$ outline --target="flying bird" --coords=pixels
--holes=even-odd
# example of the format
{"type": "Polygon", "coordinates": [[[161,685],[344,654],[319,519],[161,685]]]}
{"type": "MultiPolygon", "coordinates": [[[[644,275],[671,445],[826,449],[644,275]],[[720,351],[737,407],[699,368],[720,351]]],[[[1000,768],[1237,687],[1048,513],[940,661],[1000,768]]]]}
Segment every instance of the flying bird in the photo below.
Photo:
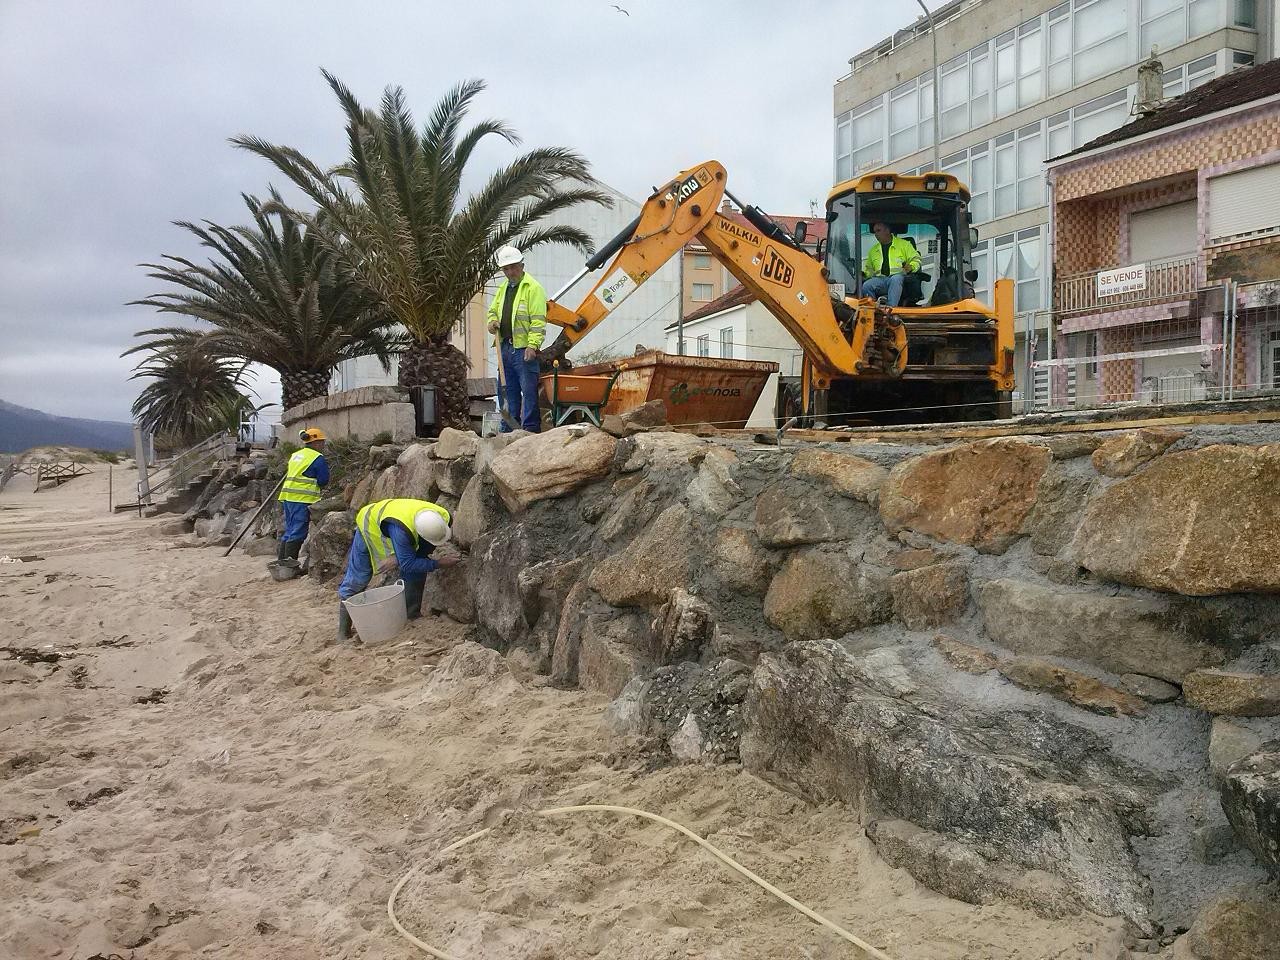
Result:
{"type": "Polygon", "coordinates": [[[613,8],[619,12],[629,17],[629,12],[616,4],[612,4],[613,8]]]}

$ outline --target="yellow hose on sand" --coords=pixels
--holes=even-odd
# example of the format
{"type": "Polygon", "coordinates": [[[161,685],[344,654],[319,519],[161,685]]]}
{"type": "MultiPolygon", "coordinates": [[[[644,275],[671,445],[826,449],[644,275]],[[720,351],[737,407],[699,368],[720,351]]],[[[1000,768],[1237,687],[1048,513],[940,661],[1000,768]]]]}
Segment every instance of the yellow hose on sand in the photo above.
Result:
{"type": "MultiPolygon", "coordinates": [[[[537,816],[551,817],[590,812],[603,812],[643,818],[678,832],[692,840],[728,867],[862,951],[874,960],[892,960],[892,958],[793,898],[733,859],[706,840],[682,825],[659,815],[631,807],[595,804],[586,804],[543,809],[536,812],[537,816]]],[[[387,904],[387,914],[393,926],[401,936],[430,956],[442,960],[462,960],[434,948],[411,934],[399,921],[395,913],[395,903],[398,895],[407,882],[426,866],[426,861],[416,865],[402,876],[390,892],[387,904]]],[[[450,853],[491,833],[493,828],[485,828],[444,847],[437,856],[450,853]]]]}

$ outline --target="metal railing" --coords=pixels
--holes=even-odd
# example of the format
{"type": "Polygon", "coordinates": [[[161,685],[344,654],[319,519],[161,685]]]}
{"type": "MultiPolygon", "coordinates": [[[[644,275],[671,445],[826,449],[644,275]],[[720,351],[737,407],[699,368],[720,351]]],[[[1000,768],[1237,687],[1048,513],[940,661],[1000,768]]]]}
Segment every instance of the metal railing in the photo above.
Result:
{"type": "Polygon", "coordinates": [[[1056,315],[1063,316],[1084,312],[1126,308],[1179,299],[1190,299],[1197,294],[1197,256],[1184,257],[1146,264],[1146,283],[1144,289],[1100,297],[1098,291],[1097,276],[1104,270],[1095,270],[1059,278],[1055,286],[1056,315]]]}
{"type": "Polygon", "coordinates": [[[214,464],[233,455],[235,450],[235,439],[228,431],[222,431],[182,451],[173,457],[148,467],[144,460],[138,461],[137,506],[140,514],[144,506],[152,505],[157,495],[172,493],[202,474],[214,464]]]}

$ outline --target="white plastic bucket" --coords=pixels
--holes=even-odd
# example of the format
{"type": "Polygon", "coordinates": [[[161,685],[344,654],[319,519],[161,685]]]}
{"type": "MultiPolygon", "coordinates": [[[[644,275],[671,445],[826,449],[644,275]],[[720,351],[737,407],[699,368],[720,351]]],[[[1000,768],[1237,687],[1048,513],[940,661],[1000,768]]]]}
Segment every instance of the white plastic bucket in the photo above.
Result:
{"type": "Polygon", "coordinates": [[[407,624],[407,614],[404,597],[405,590],[403,580],[390,585],[368,589],[343,601],[358,634],[365,645],[378,644],[394,638],[407,624]]]}

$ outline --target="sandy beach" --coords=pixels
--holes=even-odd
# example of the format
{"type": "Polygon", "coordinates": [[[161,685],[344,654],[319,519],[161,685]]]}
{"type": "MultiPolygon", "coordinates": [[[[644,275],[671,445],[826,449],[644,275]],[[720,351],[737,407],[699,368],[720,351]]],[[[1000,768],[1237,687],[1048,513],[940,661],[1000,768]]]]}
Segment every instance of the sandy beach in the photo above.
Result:
{"type": "Polygon", "coordinates": [[[179,545],[151,519],[106,513],[106,465],[58,489],[31,494],[23,483],[0,494],[0,555],[44,558],[0,565],[0,952],[5,960],[210,957],[254,959],[422,956],[394,932],[384,911],[388,891],[405,870],[457,838],[489,825],[495,834],[428,867],[401,895],[400,919],[420,937],[459,957],[492,959],[853,958],[859,953],[659,827],[590,815],[551,822],[526,815],[548,805],[596,802],[639,806],[682,822],[785,890],[900,960],[1034,960],[1125,957],[1119,922],[1086,916],[1051,921],[1009,905],[975,907],[934,894],[877,858],[853,809],[809,806],[734,767],[658,767],[642,745],[608,738],[601,725],[602,697],[559,689],[466,639],[467,629],[441,617],[426,617],[384,648],[325,647],[334,623],[334,593],[305,579],[279,585],[268,578],[263,560],[179,545]]]}

